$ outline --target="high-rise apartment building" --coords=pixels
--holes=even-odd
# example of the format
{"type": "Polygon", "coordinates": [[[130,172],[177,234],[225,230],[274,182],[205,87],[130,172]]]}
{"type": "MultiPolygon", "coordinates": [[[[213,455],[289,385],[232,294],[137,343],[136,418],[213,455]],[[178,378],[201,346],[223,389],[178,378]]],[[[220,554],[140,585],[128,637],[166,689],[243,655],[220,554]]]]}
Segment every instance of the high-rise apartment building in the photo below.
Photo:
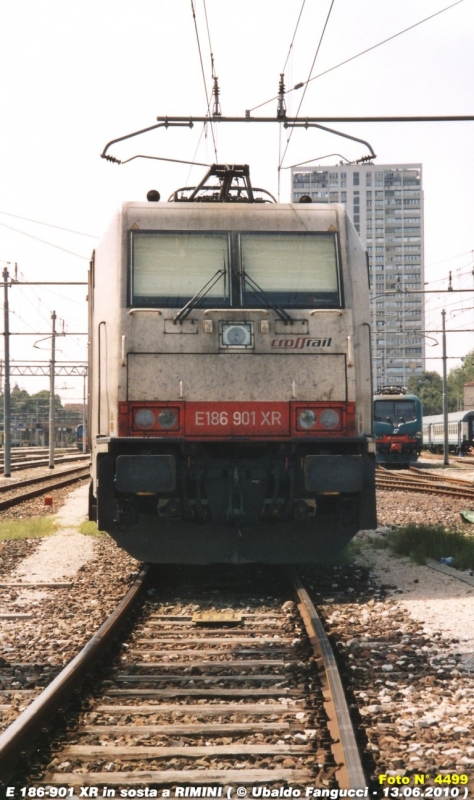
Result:
{"type": "Polygon", "coordinates": [[[325,167],[317,166],[292,168],[292,201],[297,203],[302,195],[309,195],[314,202],[340,202],[346,205],[368,254],[371,292],[374,372],[374,387],[390,384],[405,386],[410,375],[422,373],[424,366],[424,313],[423,294],[416,293],[423,289],[424,276],[423,255],[423,201],[421,164],[401,164],[379,165],[370,163],[362,165],[346,164],[325,167]]]}

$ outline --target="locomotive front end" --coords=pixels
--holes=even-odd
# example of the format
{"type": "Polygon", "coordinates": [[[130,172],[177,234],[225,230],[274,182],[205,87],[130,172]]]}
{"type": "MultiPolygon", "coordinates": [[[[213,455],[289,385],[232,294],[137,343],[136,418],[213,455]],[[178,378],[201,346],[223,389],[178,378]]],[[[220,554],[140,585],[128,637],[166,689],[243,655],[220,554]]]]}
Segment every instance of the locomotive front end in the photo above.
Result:
{"type": "Polygon", "coordinates": [[[416,462],[420,454],[423,445],[422,424],[423,417],[421,400],[414,395],[407,395],[404,388],[397,386],[386,386],[378,389],[374,401],[374,430],[376,438],[376,462],[385,465],[404,467],[416,462]]]}
{"type": "Polygon", "coordinates": [[[125,204],[96,254],[91,277],[91,429],[93,444],[93,477],[91,487],[91,517],[134,557],[151,562],[168,563],[256,562],[291,563],[323,561],[334,557],[360,529],[375,526],[374,443],[371,433],[371,380],[368,284],[365,254],[343,206],[291,205],[244,202],[181,201],[125,204]]]}

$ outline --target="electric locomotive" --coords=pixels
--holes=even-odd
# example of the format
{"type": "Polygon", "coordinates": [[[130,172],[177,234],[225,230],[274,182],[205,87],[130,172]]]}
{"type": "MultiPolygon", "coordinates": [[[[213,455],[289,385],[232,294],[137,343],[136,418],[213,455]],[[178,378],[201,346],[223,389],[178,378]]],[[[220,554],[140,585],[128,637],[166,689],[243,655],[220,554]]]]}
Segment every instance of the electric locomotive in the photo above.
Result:
{"type": "Polygon", "coordinates": [[[379,389],[374,399],[374,428],[377,450],[376,461],[381,464],[404,467],[417,461],[421,451],[423,442],[422,433],[422,403],[416,395],[407,395],[405,388],[394,386],[386,386],[379,389]]]}
{"type": "Polygon", "coordinates": [[[92,468],[90,516],[135,558],[157,563],[294,563],[324,561],[335,556],[361,528],[375,527],[375,442],[371,431],[372,409],[368,275],[364,249],[343,205],[276,203],[269,194],[252,187],[247,166],[213,166],[198,187],[180,189],[162,204],[158,192],[148,192],[148,202],[125,202],[93,256],[89,286],[92,468]]]}

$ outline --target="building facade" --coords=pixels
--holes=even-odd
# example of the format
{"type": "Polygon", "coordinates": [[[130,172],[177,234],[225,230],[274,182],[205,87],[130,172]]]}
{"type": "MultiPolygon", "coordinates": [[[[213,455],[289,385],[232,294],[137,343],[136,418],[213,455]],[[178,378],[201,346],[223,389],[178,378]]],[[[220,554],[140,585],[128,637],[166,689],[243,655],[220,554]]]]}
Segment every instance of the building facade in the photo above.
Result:
{"type": "Polygon", "coordinates": [[[374,389],[387,384],[405,386],[410,376],[420,374],[424,368],[424,310],[423,293],[424,273],[422,164],[399,164],[381,165],[369,163],[364,165],[346,164],[324,167],[318,166],[296,167],[292,168],[292,202],[297,203],[303,195],[309,195],[314,202],[339,202],[346,205],[368,254],[371,293],[374,378],[374,389]]]}

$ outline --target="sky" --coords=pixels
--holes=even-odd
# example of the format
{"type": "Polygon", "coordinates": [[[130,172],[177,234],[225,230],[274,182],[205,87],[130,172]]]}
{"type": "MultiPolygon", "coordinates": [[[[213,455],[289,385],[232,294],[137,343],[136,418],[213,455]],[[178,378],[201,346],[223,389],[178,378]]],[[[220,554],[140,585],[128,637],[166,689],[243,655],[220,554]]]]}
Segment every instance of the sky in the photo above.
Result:
{"type": "MultiPolygon", "coordinates": [[[[205,116],[208,96],[211,86],[211,50],[219,83],[221,108],[224,116],[275,115],[278,84],[283,69],[287,89],[316,76],[306,87],[286,94],[287,115],[318,116],[473,115],[472,79],[474,72],[474,0],[462,0],[445,12],[336,69],[331,68],[450,5],[449,0],[304,0],[137,0],[133,3],[84,0],[74,4],[60,0],[22,0],[2,5],[0,79],[0,267],[28,281],[86,281],[89,257],[117,207],[124,201],[144,200],[149,189],[157,189],[165,200],[174,189],[198,182],[206,168],[139,158],[124,165],[110,164],[99,156],[108,141],[155,124],[157,116],[205,116]]],[[[446,337],[450,369],[461,364],[460,358],[474,348],[474,161],[474,123],[333,123],[334,128],[370,142],[377,155],[376,163],[423,163],[425,213],[425,289],[446,290],[451,270],[454,288],[473,289],[464,294],[427,294],[426,330],[440,330],[442,308],[446,309],[446,327],[463,331],[446,337]]],[[[72,363],[86,360],[86,286],[13,286],[9,292],[11,331],[11,362],[50,360],[51,311],[57,311],[57,329],[69,334],[56,340],[57,359],[72,363]]],[[[214,126],[218,162],[250,164],[252,183],[277,194],[279,156],[289,135],[276,124],[222,124],[214,126]]],[[[109,152],[123,160],[139,154],[207,163],[216,161],[212,135],[197,123],[193,129],[160,129],[112,147],[109,152]]],[[[340,159],[321,157],[335,152],[352,161],[366,154],[366,149],[357,143],[314,130],[294,130],[280,172],[280,201],[290,200],[290,170],[284,168],[315,157],[325,166],[340,159]]],[[[82,402],[82,378],[57,378],[56,388],[65,403],[82,402]]],[[[441,345],[427,338],[427,369],[441,370],[441,345]]],[[[11,378],[31,393],[48,388],[48,378],[11,378]]]]}

